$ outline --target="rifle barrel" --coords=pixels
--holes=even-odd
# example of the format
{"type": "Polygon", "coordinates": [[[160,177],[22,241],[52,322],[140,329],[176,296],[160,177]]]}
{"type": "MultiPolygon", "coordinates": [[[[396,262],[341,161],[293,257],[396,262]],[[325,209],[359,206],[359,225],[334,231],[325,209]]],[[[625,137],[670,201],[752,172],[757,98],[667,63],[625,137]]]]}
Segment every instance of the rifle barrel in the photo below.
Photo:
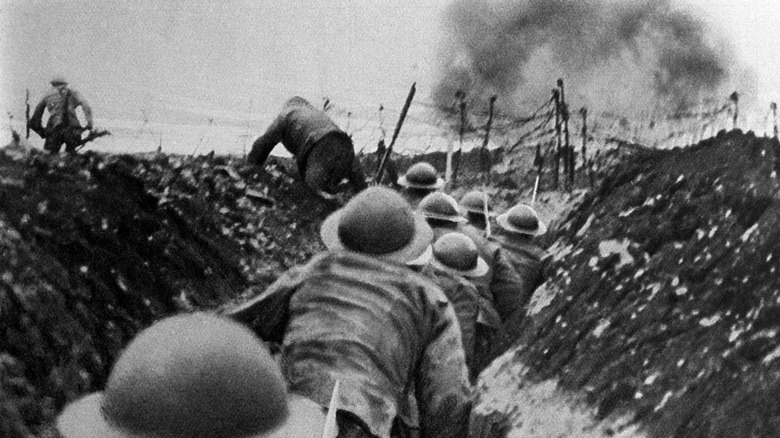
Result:
{"type": "Polygon", "coordinates": [[[26,89],[25,107],[26,137],[28,139],[29,139],[30,133],[30,113],[29,94],[29,89],[26,89]]]}
{"type": "Polygon", "coordinates": [[[401,129],[416,91],[416,83],[413,83],[407,96],[406,100],[399,117],[391,142],[382,158],[374,180],[375,183],[379,183],[382,177],[386,162],[392,151],[393,147],[401,129]]]}

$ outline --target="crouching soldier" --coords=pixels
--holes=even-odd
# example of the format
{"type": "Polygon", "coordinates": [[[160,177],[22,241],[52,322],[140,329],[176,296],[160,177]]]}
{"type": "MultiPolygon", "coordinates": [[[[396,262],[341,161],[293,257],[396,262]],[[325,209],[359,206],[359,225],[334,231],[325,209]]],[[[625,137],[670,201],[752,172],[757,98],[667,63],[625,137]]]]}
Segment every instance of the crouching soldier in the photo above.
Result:
{"type": "Polygon", "coordinates": [[[384,187],[372,187],[362,192],[326,219],[321,228],[321,237],[329,251],[315,257],[305,265],[289,270],[259,296],[236,308],[227,311],[228,315],[247,323],[264,339],[281,344],[280,363],[291,392],[327,406],[335,383],[340,382],[337,419],[342,436],[390,438],[410,436],[439,437],[461,437],[467,435],[471,396],[459,326],[453,308],[440,288],[405,265],[416,260],[423,262],[430,256],[432,232],[423,218],[415,214],[399,194],[384,187]]]}
{"type": "Polygon", "coordinates": [[[313,402],[297,396],[289,396],[280,371],[264,344],[247,328],[229,319],[204,313],[195,313],[165,318],[139,333],[130,343],[114,364],[104,391],[91,394],[67,405],[57,420],[57,429],[64,438],[211,437],[235,438],[252,437],[280,438],[285,437],[319,438],[323,436],[326,416],[321,407],[313,402]]]}
{"type": "Polygon", "coordinates": [[[313,107],[301,97],[294,97],[286,102],[281,112],[268,128],[263,135],[256,139],[247,158],[248,163],[258,166],[263,166],[272,150],[280,142],[295,158],[299,174],[308,186],[321,196],[328,198],[340,190],[342,180],[347,179],[356,192],[361,191],[367,186],[363,169],[354,152],[354,148],[351,138],[334,123],[326,113],[313,107]]]}
{"type": "Polygon", "coordinates": [[[429,264],[421,269],[422,273],[439,285],[453,306],[460,325],[466,360],[473,382],[479,373],[488,363],[494,339],[501,336],[501,322],[492,302],[481,295],[470,279],[483,276],[488,272],[488,265],[478,254],[476,246],[470,238],[460,233],[450,232],[437,239],[433,246],[432,257],[429,264]]]}

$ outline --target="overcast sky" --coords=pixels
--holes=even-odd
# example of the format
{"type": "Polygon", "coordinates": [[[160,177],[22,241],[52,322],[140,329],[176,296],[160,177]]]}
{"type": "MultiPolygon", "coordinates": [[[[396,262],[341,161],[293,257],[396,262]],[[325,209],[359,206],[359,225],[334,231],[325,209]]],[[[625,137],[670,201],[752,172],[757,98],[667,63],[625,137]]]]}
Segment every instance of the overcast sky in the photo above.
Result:
{"type": "MultiPolygon", "coordinates": [[[[135,119],[146,117],[165,121],[198,120],[213,116],[230,118],[233,113],[274,113],[287,97],[298,94],[315,101],[325,96],[342,105],[401,105],[411,82],[418,82],[418,99],[426,100],[434,78],[442,12],[450,0],[283,0],[182,1],[120,0],[80,1],[0,0],[0,102],[3,111],[23,117],[24,89],[29,88],[35,101],[45,92],[52,74],[63,74],[91,102],[97,117],[135,119]]],[[[690,7],[735,45],[738,56],[755,70],[758,78],[758,101],[780,100],[780,3],[775,0],[680,0],[680,6],[690,7]]]]}

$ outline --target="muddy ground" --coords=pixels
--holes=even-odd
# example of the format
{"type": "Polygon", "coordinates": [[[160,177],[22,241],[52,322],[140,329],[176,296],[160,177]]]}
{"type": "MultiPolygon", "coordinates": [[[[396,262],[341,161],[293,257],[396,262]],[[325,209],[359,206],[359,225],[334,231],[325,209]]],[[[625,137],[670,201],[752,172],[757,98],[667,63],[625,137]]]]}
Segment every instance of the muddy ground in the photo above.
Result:
{"type": "MultiPolygon", "coordinates": [[[[777,368],[772,356],[775,345],[771,303],[777,293],[777,278],[768,273],[779,255],[770,251],[778,236],[771,218],[777,214],[776,143],[734,133],[688,150],[653,152],[634,147],[605,151],[600,158],[593,192],[586,172],[579,173],[573,192],[553,192],[550,173],[544,174],[536,206],[553,231],[544,241],[551,246],[550,279],[537,294],[532,316],[517,322],[525,333],[510,356],[505,356],[482,376],[479,410],[497,413],[515,424],[515,436],[525,436],[522,409],[513,404],[530,386],[545,394],[565,389],[586,396],[580,400],[598,419],[616,416],[654,436],[708,436],[703,432],[729,426],[714,420],[733,406],[744,406],[743,426],[774,424],[748,406],[767,406],[777,368]],[[493,387],[510,373],[514,383],[493,387]],[[724,385],[728,371],[737,376],[730,386],[724,385]],[[677,367],[683,353],[693,355],[677,367]],[[727,401],[709,401],[713,393],[727,401]],[[693,345],[708,349],[695,355],[693,345]]],[[[116,354],[138,330],[169,314],[200,309],[214,309],[242,299],[249,285],[266,286],[285,270],[323,249],[318,233],[320,222],[346,199],[329,202],[312,197],[295,178],[292,162],[274,158],[262,172],[244,165],[241,159],[217,156],[105,155],[88,152],[75,156],[53,157],[21,148],[5,148],[0,155],[0,436],[19,437],[48,434],[51,421],[67,400],[102,388],[116,354]]],[[[478,153],[464,155],[454,195],[486,185],[499,211],[519,201],[530,201],[535,175],[532,147],[507,156],[495,151],[490,182],[486,182],[478,153]]],[[[424,157],[444,169],[443,153],[422,157],[397,157],[399,170],[424,157]]],[[[363,157],[368,169],[376,165],[372,157],[363,157]]]]}

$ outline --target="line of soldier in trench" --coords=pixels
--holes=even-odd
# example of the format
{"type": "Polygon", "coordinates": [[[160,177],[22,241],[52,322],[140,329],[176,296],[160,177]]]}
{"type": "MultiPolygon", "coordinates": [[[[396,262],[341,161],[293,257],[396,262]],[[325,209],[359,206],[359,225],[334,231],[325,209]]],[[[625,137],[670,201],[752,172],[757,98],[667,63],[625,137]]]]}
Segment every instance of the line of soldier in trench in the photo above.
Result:
{"type": "Polygon", "coordinates": [[[320,236],[327,249],[303,265],[291,268],[266,289],[254,291],[254,298],[238,306],[219,311],[182,314],[164,318],[137,334],[114,364],[105,389],[69,403],[57,418],[58,433],[67,438],[106,437],[469,437],[474,383],[480,371],[510,346],[516,335],[512,331],[541,279],[543,251],[533,240],[547,229],[531,206],[519,204],[496,216],[485,193],[472,190],[458,201],[441,190],[445,183],[430,163],[414,163],[396,182],[400,191],[376,184],[368,187],[348,136],[324,113],[298,97],[288,101],[279,117],[255,143],[247,162],[261,169],[271,149],[280,142],[296,157],[302,181],[315,193],[326,196],[345,187],[337,183],[347,178],[356,194],[321,223],[320,236]]]}

